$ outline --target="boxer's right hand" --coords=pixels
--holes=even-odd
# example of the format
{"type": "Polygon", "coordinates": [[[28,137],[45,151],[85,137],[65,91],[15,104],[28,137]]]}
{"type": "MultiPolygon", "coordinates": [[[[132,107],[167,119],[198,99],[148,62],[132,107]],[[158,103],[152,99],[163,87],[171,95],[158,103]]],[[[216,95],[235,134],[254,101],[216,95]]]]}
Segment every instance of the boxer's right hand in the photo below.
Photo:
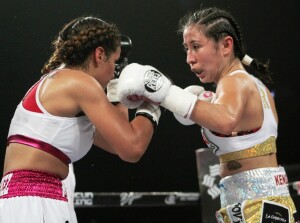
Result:
{"type": "MultiPolygon", "coordinates": [[[[193,85],[186,87],[184,90],[192,93],[196,95],[198,100],[202,100],[204,101],[211,102],[214,96],[214,93],[211,91],[205,91],[205,89],[201,86],[196,85],[193,85]]],[[[192,125],[196,123],[188,118],[185,118],[178,115],[174,113],[174,115],[175,119],[183,125],[192,125]]]]}
{"type": "Polygon", "coordinates": [[[136,108],[141,105],[145,101],[154,104],[159,105],[164,99],[171,86],[171,82],[168,78],[153,67],[146,65],[142,65],[135,63],[131,63],[124,68],[121,73],[119,78],[119,82],[117,92],[118,97],[123,104],[129,108],[136,108]]]}
{"type": "Polygon", "coordinates": [[[144,101],[161,106],[180,116],[189,118],[192,111],[195,103],[197,99],[197,96],[174,85],[172,83],[167,77],[155,68],[151,66],[146,65],[142,65],[135,63],[127,65],[121,73],[119,79],[119,83],[117,93],[120,100],[123,104],[130,108],[135,108],[139,106],[144,101]]]}

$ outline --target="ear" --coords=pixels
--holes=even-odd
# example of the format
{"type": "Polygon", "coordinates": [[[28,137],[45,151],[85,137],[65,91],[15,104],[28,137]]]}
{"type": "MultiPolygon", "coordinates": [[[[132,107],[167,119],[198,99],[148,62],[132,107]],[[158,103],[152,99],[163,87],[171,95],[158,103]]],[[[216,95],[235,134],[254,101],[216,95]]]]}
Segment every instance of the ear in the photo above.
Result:
{"type": "Polygon", "coordinates": [[[226,56],[233,51],[233,38],[231,36],[228,36],[224,37],[224,38],[222,42],[222,47],[224,55],[226,55],[226,56]]]}
{"type": "Polygon", "coordinates": [[[101,62],[105,61],[106,55],[105,56],[105,51],[103,47],[97,47],[94,52],[94,55],[95,61],[100,62],[101,62]]]}

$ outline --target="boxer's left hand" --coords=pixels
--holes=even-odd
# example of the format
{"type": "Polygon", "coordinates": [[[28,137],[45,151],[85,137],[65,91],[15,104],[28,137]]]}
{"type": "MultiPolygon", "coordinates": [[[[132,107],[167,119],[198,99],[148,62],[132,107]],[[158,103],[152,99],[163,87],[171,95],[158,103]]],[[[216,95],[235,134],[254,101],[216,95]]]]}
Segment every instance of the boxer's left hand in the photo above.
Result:
{"type": "Polygon", "coordinates": [[[107,95],[108,99],[111,103],[116,104],[120,102],[119,97],[118,99],[117,93],[118,79],[114,79],[110,80],[110,81],[107,86],[107,95]]]}
{"type": "Polygon", "coordinates": [[[130,108],[135,108],[139,106],[143,101],[161,106],[180,116],[189,118],[190,115],[194,107],[194,105],[197,99],[197,96],[189,92],[184,90],[177,86],[172,84],[172,82],[163,74],[155,68],[151,66],[145,65],[141,65],[136,63],[132,63],[125,67],[120,76],[117,94],[121,102],[130,108]]]}
{"type": "MultiPolygon", "coordinates": [[[[196,95],[198,100],[202,100],[204,101],[211,102],[214,96],[214,93],[211,91],[205,91],[205,89],[201,86],[196,85],[193,85],[186,87],[184,90],[192,93],[196,95]]],[[[174,113],[174,116],[177,121],[183,125],[192,125],[196,123],[188,118],[185,118],[178,115],[174,113]]]]}
{"type": "Polygon", "coordinates": [[[142,65],[135,63],[131,63],[124,68],[121,73],[119,79],[119,83],[117,91],[117,94],[123,104],[129,108],[136,108],[141,105],[145,101],[154,104],[159,105],[164,99],[171,85],[171,81],[167,77],[151,66],[146,65],[142,65]]]}

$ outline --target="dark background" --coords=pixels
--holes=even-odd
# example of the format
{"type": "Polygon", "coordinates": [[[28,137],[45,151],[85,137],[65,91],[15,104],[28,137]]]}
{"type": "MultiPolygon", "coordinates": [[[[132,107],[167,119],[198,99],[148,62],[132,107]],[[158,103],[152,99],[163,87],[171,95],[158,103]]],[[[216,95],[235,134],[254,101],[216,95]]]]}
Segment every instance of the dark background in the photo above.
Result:
{"type": "MultiPolygon", "coordinates": [[[[299,34],[300,9],[298,0],[242,0],[208,0],[204,1],[194,0],[53,0],[0,0],[0,82],[1,104],[0,117],[1,145],[0,160],[2,169],[8,128],[16,106],[27,90],[40,76],[40,70],[50,55],[51,51],[50,44],[54,37],[65,23],[74,18],[84,15],[94,15],[108,21],[116,23],[122,32],[131,37],[133,44],[133,49],[128,61],[153,65],[163,72],[169,75],[178,86],[183,87],[193,84],[199,84],[199,80],[191,73],[185,61],[185,54],[182,49],[182,37],[176,34],[178,20],[190,10],[194,10],[200,7],[216,6],[229,10],[239,23],[246,45],[248,54],[261,60],[271,59],[270,67],[274,74],[275,84],[270,87],[274,91],[279,117],[278,160],[281,165],[293,165],[299,163],[299,142],[298,138],[299,112],[299,34]]],[[[86,157],[74,164],[77,181],[76,191],[114,192],[131,191],[176,191],[189,192],[198,190],[195,150],[205,146],[202,140],[199,126],[181,126],[169,111],[163,113],[158,127],[151,143],[144,157],[137,164],[129,164],[112,155],[93,147],[86,157]]],[[[209,89],[211,85],[204,86],[209,89]]]]}

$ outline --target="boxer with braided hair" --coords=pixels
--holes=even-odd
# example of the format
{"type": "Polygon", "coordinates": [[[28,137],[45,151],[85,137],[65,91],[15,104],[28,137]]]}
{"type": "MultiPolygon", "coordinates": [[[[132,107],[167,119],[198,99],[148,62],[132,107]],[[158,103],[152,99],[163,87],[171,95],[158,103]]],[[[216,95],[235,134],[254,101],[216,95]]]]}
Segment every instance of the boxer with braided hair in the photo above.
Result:
{"type": "Polygon", "coordinates": [[[39,223],[49,222],[62,223],[77,223],[75,212],[68,200],[67,191],[62,180],[67,177],[69,164],[75,162],[85,156],[93,144],[100,148],[118,156],[126,162],[137,162],[145,152],[149,144],[160,116],[160,110],[158,106],[145,103],[141,103],[136,112],[136,117],[129,121],[128,109],[120,103],[114,104],[110,102],[116,102],[116,94],[109,92],[117,87],[109,88],[111,80],[115,77],[115,64],[129,53],[121,53],[122,47],[122,36],[115,24],[106,22],[96,17],[91,16],[78,18],[66,24],[59,33],[58,37],[53,42],[54,52],[42,70],[43,77],[33,85],[28,91],[17,107],[9,128],[4,166],[4,171],[0,187],[0,223],[18,223],[22,222],[39,223]]]}
{"type": "Polygon", "coordinates": [[[239,26],[235,19],[231,14],[226,11],[222,10],[215,10],[215,8],[211,8],[206,10],[194,12],[186,15],[181,19],[178,31],[179,33],[183,32],[185,26],[187,26],[190,24],[195,24],[208,26],[212,26],[214,27],[206,30],[206,34],[208,38],[213,38],[216,42],[226,35],[230,35],[233,39],[234,43],[234,52],[236,56],[241,60],[243,64],[249,67],[254,69],[261,80],[267,84],[273,82],[271,76],[272,74],[269,70],[269,60],[265,63],[261,62],[256,58],[252,58],[245,53],[245,47],[243,41],[242,34],[240,30],[239,26]]]}
{"type": "Polygon", "coordinates": [[[240,29],[236,21],[229,12],[216,8],[209,8],[186,14],[180,21],[178,32],[183,35],[183,45],[186,52],[186,60],[191,70],[202,83],[213,83],[217,86],[212,100],[203,100],[201,95],[204,90],[201,86],[191,86],[185,89],[176,86],[156,68],[148,65],[144,66],[136,63],[130,64],[124,69],[120,76],[118,92],[122,101],[129,106],[136,106],[137,101],[141,100],[161,105],[180,117],[180,122],[196,123],[202,127],[202,136],[208,147],[219,157],[220,165],[220,171],[221,209],[216,214],[218,221],[227,223],[238,222],[256,223],[276,221],[293,223],[298,221],[296,209],[288,189],[288,179],[284,168],[278,165],[276,154],[276,144],[278,120],[274,99],[265,84],[270,78],[270,72],[267,64],[260,63],[246,54],[240,29]],[[250,66],[259,77],[249,74],[244,66],[250,66]]]}

